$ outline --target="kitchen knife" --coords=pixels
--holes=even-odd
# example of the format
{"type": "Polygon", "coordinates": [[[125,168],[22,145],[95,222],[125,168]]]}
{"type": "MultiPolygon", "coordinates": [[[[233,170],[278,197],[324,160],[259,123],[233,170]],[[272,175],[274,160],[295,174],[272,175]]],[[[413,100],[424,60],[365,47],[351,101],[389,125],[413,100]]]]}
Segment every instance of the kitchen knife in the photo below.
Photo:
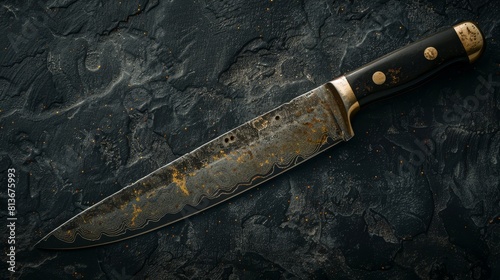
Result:
{"type": "Polygon", "coordinates": [[[111,195],[77,215],[48,234],[35,245],[39,248],[52,249],[71,249],[101,245],[133,237],[165,226],[205,210],[254,187],[292,168],[340,142],[350,140],[354,135],[350,119],[358,110],[375,101],[406,91],[427,80],[438,71],[456,63],[471,63],[478,59],[484,49],[484,37],[478,27],[472,22],[463,22],[424,39],[420,40],[308,92],[218,137],[185,155],[169,163],[134,183],[111,195]]]}

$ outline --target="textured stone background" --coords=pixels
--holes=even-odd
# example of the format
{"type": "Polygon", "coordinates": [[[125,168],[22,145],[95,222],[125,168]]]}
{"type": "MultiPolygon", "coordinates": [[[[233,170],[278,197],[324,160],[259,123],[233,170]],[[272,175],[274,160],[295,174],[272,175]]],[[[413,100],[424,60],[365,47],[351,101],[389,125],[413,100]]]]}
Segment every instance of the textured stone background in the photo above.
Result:
{"type": "MultiPolygon", "coordinates": [[[[500,27],[498,17],[500,2],[491,0],[403,1],[262,0],[80,1],[0,1],[0,140],[1,222],[6,223],[6,168],[15,167],[19,176],[17,187],[17,273],[4,275],[21,279],[193,279],[200,278],[235,279],[296,278],[389,279],[500,279],[500,188],[499,184],[500,114],[500,27]],[[483,58],[472,67],[455,67],[412,93],[368,107],[354,119],[355,138],[324,153],[293,170],[237,198],[187,220],[125,242],[79,251],[41,251],[32,247],[43,235],[85,208],[214,137],[306,91],[412,41],[463,20],[476,20],[483,29],[489,46],[483,58]]],[[[5,248],[7,231],[3,230],[1,244],[5,248]]]]}

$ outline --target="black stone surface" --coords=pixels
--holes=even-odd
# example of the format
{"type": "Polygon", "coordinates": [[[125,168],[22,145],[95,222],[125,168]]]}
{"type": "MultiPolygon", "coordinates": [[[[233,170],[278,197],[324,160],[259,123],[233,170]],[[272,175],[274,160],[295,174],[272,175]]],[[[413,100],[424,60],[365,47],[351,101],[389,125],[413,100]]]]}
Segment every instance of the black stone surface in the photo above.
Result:
{"type": "Polygon", "coordinates": [[[2,230],[2,276],[17,279],[500,279],[500,185],[499,181],[500,119],[500,26],[498,20],[500,2],[459,0],[441,1],[314,1],[266,0],[200,1],[188,0],[154,1],[0,1],[0,220],[7,225],[7,168],[15,168],[18,176],[16,192],[16,273],[7,272],[7,229],[2,230]],[[32,248],[41,237],[83,209],[216,136],[327,81],[406,44],[463,20],[474,20],[483,28],[488,44],[485,54],[473,67],[454,67],[412,93],[373,105],[358,114],[354,120],[355,137],[275,179],[228,202],[179,223],[127,241],[96,248],[73,251],[43,251],[32,248]]]}

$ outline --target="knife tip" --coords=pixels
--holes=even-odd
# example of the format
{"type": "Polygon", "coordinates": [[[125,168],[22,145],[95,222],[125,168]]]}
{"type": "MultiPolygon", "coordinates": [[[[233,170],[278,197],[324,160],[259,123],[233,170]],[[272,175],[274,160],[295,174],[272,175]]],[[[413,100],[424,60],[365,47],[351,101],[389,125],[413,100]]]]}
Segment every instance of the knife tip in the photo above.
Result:
{"type": "Polygon", "coordinates": [[[38,241],[34,246],[35,249],[46,250],[50,250],[67,249],[67,245],[65,246],[61,246],[64,245],[64,244],[56,239],[50,234],[43,238],[38,241]]]}
{"type": "Polygon", "coordinates": [[[42,238],[33,246],[35,249],[46,250],[67,250],[81,248],[78,246],[74,246],[78,244],[64,242],[54,236],[53,231],[42,238]]]}

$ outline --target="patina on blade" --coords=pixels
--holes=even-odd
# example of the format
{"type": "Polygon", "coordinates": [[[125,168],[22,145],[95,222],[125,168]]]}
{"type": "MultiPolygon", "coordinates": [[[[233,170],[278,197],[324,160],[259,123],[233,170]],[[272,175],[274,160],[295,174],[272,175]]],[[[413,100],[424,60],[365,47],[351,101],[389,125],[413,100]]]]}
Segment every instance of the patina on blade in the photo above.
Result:
{"type": "Polygon", "coordinates": [[[234,129],[170,163],[87,209],[50,233],[37,244],[38,248],[59,249],[70,249],[94,246],[126,239],[167,225],[202,211],[249,189],[297,165],[339,142],[349,140],[353,135],[349,116],[356,100],[351,100],[338,89],[346,83],[345,79],[337,79],[302,95],[281,106],[234,129]]]}

